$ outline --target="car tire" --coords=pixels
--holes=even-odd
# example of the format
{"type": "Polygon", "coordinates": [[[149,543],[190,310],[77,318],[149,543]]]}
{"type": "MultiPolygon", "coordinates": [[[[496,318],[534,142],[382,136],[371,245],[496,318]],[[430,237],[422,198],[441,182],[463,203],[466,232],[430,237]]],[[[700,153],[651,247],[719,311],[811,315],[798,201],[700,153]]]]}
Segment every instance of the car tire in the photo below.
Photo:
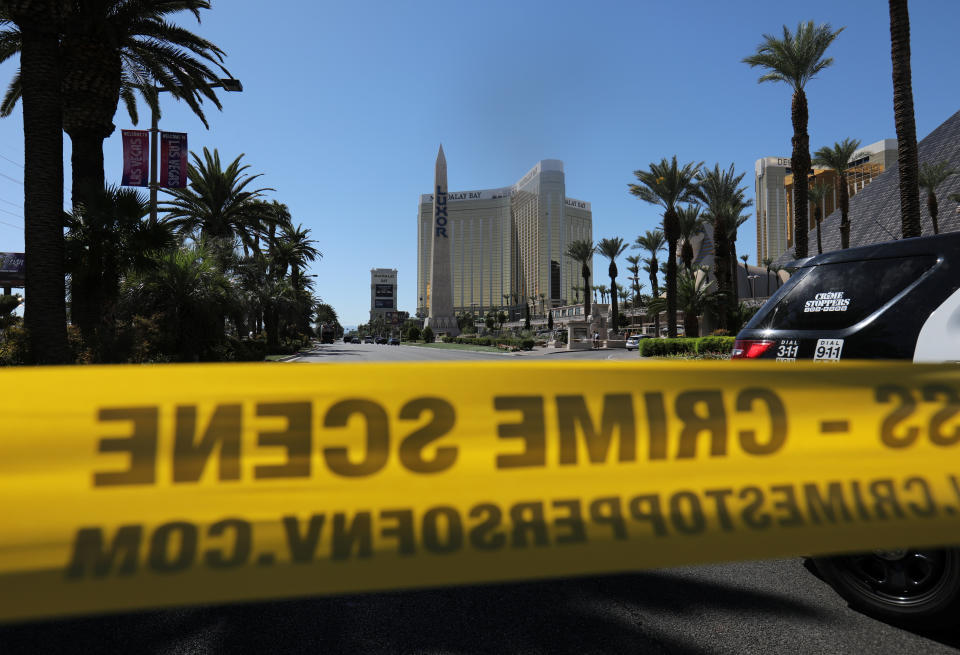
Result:
{"type": "Polygon", "coordinates": [[[933,628],[955,624],[960,608],[960,548],[903,549],[896,551],[877,551],[812,559],[823,580],[831,585],[852,607],[881,620],[911,626],[933,628]]]}

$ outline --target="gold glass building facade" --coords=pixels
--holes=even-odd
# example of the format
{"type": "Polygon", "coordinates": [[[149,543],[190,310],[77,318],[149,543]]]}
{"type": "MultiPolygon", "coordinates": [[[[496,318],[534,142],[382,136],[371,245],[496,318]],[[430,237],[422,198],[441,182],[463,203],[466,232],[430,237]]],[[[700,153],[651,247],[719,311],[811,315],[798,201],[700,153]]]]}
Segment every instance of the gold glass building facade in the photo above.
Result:
{"type": "MultiPolygon", "coordinates": [[[[766,157],[755,162],[755,193],[756,202],[758,263],[762,263],[766,258],[776,259],[784,252],[793,247],[794,234],[793,191],[793,179],[789,158],[766,157]]],[[[892,139],[887,139],[866,146],[855,153],[846,174],[848,193],[851,198],[897,160],[897,141],[892,139]]],[[[833,170],[813,167],[807,185],[829,184],[830,190],[819,212],[822,221],[839,207],[838,177],[833,170]]],[[[816,228],[816,210],[812,201],[808,201],[807,230],[816,228]]]]}
{"type": "MultiPolygon", "coordinates": [[[[513,186],[494,189],[448,193],[448,202],[454,311],[483,312],[504,307],[518,306],[530,300],[540,306],[558,306],[573,298],[573,288],[580,280],[579,265],[564,255],[568,243],[575,239],[592,239],[592,219],[590,203],[566,197],[563,164],[557,160],[541,160],[513,186]]],[[[432,194],[422,194],[418,210],[418,313],[425,314],[429,305],[429,278],[431,257],[432,194]]]]}

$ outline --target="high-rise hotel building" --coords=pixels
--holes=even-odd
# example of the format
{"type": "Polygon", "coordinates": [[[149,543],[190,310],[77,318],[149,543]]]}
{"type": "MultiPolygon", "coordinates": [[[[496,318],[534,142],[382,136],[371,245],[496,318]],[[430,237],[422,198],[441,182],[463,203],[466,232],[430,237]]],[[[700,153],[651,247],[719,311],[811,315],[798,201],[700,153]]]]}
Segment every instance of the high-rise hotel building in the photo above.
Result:
{"type": "MultiPolygon", "coordinates": [[[[495,189],[449,192],[447,203],[452,265],[453,301],[454,311],[483,311],[522,304],[529,299],[548,307],[563,304],[574,298],[573,287],[582,284],[580,265],[565,255],[568,243],[575,240],[592,240],[592,216],[590,203],[566,197],[563,164],[558,160],[541,160],[514,185],[495,189]]],[[[433,194],[422,194],[420,198],[418,213],[418,273],[417,277],[418,313],[425,316],[429,308],[432,216],[433,194]]]]}
{"type": "MultiPolygon", "coordinates": [[[[793,199],[793,180],[790,157],[768,157],[755,161],[755,179],[758,264],[767,258],[774,260],[793,246],[794,232],[793,199]]],[[[853,155],[846,174],[848,193],[851,198],[897,160],[897,140],[885,139],[861,148],[853,155]]],[[[830,192],[819,210],[821,219],[826,219],[839,205],[838,180],[834,170],[812,167],[808,186],[821,183],[829,185],[830,192]]],[[[816,227],[816,210],[812,202],[808,202],[807,230],[816,227]]]]}

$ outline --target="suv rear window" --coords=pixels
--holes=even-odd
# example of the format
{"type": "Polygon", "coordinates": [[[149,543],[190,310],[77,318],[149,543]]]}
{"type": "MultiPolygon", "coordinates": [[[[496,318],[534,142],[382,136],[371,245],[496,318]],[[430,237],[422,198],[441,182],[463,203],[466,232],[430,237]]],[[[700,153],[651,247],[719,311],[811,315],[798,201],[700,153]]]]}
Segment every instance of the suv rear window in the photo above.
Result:
{"type": "Polygon", "coordinates": [[[937,259],[933,255],[916,257],[855,261],[821,265],[799,272],[801,276],[789,291],[773,306],[764,308],[746,325],[748,329],[819,330],[834,330],[847,328],[870,316],[934,265],[937,259]]]}

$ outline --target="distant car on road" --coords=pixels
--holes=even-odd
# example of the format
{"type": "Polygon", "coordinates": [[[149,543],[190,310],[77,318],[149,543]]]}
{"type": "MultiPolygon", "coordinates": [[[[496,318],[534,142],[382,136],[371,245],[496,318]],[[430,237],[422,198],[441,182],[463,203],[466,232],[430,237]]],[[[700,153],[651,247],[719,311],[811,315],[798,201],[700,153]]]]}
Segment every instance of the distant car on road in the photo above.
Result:
{"type": "Polygon", "coordinates": [[[358,337],[354,337],[351,339],[351,343],[354,344],[360,344],[361,342],[360,338],[358,337]]]}
{"type": "Polygon", "coordinates": [[[388,341],[388,345],[395,345],[399,346],[400,345],[400,341],[399,339],[395,337],[391,337],[388,341]]]}
{"type": "MultiPolygon", "coordinates": [[[[865,359],[895,359],[919,362],[960,362],[960,232],[914,238],[831,252],[795,262],[796,271],[737,335],[732,354],[733,359],[764,359],[784,362],[865,359]]],[[[917,547],[813,558],[820,575],[850,604],[871,615],[901,623],[954,624],[960,615],[960,546],[938,548],[917,547]]]]}
{"type": "Polygon", "coordinates": [[[638,345],[640,339],[638,335],[631,335],[626,341],[625,346],[626,350],[630,351],[633,350],[638,349],[638,345]]]}
{"type": "Polygon", "coordinates": [[[378,344],[383,345],[387,344],[388,340],[387,337],[381,336],[379,336],[375,338],[375,343],[378,344]]]}
{"type": "Polygon", "coordinates": [[[363,343],[368,344],[373,344],[374,342],[374,338],[372,335],[368,335],[364,337],[363,343]]]}

